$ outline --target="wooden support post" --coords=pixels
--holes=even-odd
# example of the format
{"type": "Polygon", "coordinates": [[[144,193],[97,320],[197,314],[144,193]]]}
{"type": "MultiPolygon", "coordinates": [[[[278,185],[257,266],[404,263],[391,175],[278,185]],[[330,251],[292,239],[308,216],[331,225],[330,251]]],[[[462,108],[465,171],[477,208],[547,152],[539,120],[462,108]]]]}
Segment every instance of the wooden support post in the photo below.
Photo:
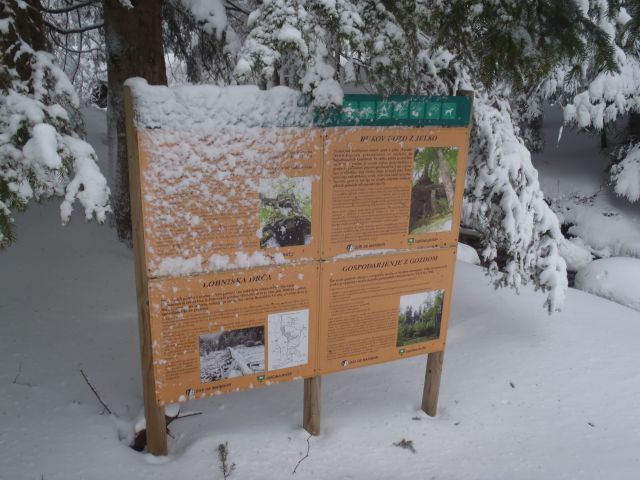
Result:
{"type": "Polygon", "coordinates": [[[319,376],[304,379],[304,402],[303,425],[304,429],[311,435],[316,436],[320,435],[320,413],[321,391],[321,377],[319,376]]]}
{"type": "Polygon", "coordinates": [[[438,401],[441,377],[443,363],[444,351],[427,354],[428,358],[425,379],[422,402],[421,408],[428,415],[433,417],[436,416],[438,401]]]}
{"type": "Polygon", "coordinates": [[[144,407],[146,422],[147,451],[154,455],[168,455],[166,423],[164,407],[158,406],[155,390],[155,379],[153,367],[148,290],[148,281],[144,243],[144,230],[142,220],[142,199],[139,167],[137,133],[134,123],[134,114],[130,89],[126,87],[124,93],[128,159],[134,256],[140,341],[144,407]]]}

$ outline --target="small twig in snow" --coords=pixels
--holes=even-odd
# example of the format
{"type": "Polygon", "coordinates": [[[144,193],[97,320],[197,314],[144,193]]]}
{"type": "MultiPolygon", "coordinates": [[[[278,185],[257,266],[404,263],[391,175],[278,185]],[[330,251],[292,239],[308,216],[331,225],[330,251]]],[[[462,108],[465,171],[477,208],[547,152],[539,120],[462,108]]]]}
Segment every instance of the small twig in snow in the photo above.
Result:
{"type": "Polygon", "coordinates": [[[104,409],[103,414],[105,409],[110,415],[114,414],[112,412],[107,405],[101,398],[93,386],[90,382],[87,376],[84,371],[80,368],[80,373],[81,373],[85,381],[92,391],[104,409]]]}
{"type": "Polygon", "coordinates": [[[310,449],[310,439],[312,435],[310,433],[306,440],[307,442],[307,450],[306,455],[301,458],[293,469],[292,474],[295,474],[298,467],[305,459],[309,457],[310,449]]]}
{"type": "Polygon", "coordinates": [[[12,382],[12,384],[28,387],[30,388],[34,386],[34,385],[28,382],[20,381],[19,380],[20,377],[22,372],[22,362],[20,362],[18,367],[18,371],[12,382]]]}
{"type": "Polygon", "coordinates": [[[178,415],[175,417],[172,418],[176,419],[180,419],[193,416],[202,415],[202,412],[189,412],[191,413],[186,413],[182,415],[178,415]]]}
{"type": "Polygon", "coordinates": [[[219,444],[218,449],[218,455],[220,463],[220,468],[222,473],[225,480],[229,478],[233,471],[235,470],[236,464],[234,463],[229,464],[228,461],[229,451],[228,446],[228,442],[223,443],[219,444]]]}
{"type": "Polygon", "coordinates": [[[22,362],[20,362],[18,368],[18,372],[15,377],[12,383],[17,385],[18,379],[20,377],[21,373],[22,362]]]}
{"type": "Polygon", "coordinates": [[[415,454],[416,452],[415,448],[414,448],[412,440],[407,440],[403,438],[399,442],[393,443],[393,445],[401,448],[410,450],[411,452],[415,454]]]}

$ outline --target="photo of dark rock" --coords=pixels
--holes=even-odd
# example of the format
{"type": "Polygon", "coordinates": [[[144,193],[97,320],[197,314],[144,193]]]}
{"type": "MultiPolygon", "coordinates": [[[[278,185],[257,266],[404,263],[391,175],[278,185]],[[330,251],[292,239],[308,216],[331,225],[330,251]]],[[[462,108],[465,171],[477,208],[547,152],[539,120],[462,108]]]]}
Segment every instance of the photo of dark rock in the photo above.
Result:
{"type": "Polygon", "coordinates": [[[284,247],[302,245],[308,245],[311,241],[311,177],[283,177],[275,179],[260,180],[259,192],[260,204],[259,208],[260,228],[260,248],[284,247]]]}

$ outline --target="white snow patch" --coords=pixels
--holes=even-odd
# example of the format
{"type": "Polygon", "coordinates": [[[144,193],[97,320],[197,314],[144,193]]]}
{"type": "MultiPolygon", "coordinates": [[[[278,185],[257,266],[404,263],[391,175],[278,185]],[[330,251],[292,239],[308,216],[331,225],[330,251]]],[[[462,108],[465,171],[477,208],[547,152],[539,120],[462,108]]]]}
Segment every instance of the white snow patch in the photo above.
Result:
{"type": "Polygon", "coordinates": [[[57,154],[58,145],[55,128],[49,124],[43,123],[39,123],[33,127],[32,135],[23,148],[23,153],[27,161],[33,164],[39,163],[50,169],[59,169],[62,165],[62,158],[57,154]]]}
{"type": "Polygon", "coordinates": [[[583,268],[593,260],[593,256],[589,250],[585,247],[584,243],[580,238],[576,237],[577,238],[565,239],[559,243],[559,253],[564,259],[567,264],[567,268],[569,271],[576,272],[583,268]]]}
{"type": "Polygon", "coordinates": [[[478,254],[476,250],[472,247],[463,243],[459,242],[457,250],[457,260],[476,265],[480,265],[480,259],[478,254]]]}
{"type": "Polygon", "coordinates": [[[640,259],[624,257],[613,257],[606,259],[595,260],[577,273],[575,281],[576,288],[614,301],[640,311],[640,259]]]}
{"type": "Polygon", "coordinates": [[[153,272],[153,276],[170,276],[174,277],[199,273],[202,271],[202,255],[197,255],[189,258],[175,257],[166,257],[161,260],[153,272]]]}

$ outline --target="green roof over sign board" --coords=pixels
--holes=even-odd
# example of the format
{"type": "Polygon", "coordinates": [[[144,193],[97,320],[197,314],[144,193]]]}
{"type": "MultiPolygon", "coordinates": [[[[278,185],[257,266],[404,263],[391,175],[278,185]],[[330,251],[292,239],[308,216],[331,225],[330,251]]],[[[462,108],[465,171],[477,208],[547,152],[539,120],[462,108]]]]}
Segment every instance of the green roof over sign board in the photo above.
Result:
{"type": "Polygon", "coordinates": [[[333,108],[316,113],[315,125],[324,127],[341,126],[429,126],[464,127],[470,125],[471,103],[471,98],[464,96],[436,97],[418,96],[393,96],[385,97],[373,95],[352,95],[344,95],[342,108],[333,108]]]}

